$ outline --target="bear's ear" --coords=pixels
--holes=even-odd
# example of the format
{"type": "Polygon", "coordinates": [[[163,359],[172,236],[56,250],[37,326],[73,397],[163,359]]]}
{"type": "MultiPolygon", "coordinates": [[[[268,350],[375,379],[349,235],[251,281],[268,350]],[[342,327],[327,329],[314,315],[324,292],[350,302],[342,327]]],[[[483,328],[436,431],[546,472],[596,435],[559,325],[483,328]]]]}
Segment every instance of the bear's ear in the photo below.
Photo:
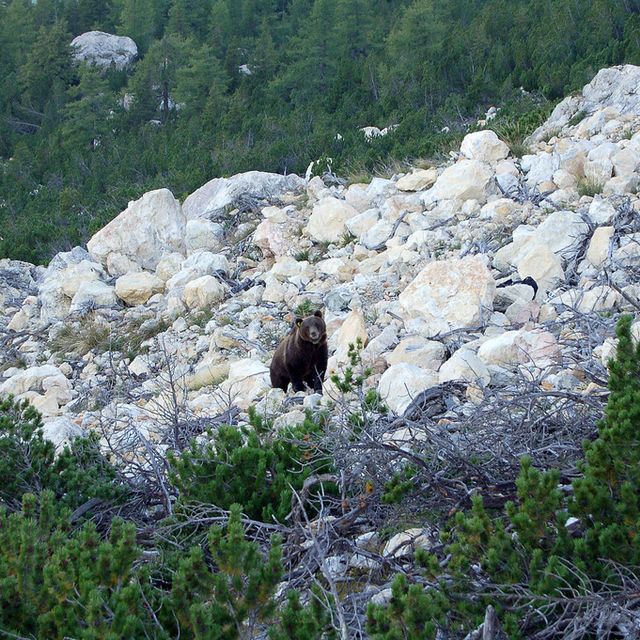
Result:
{"type": "Polygon", "coordinates": [[[298,327],[302,324],[303,320],[304,319],[300,317],[296,317],[295,320],[295,326],[298,327]]]}
{"type": "Polygon", "coordinates": [[[314,314],[315,317],[323,318],[323,314],[322,310],[319,309],[315,311],[314,314]]]}

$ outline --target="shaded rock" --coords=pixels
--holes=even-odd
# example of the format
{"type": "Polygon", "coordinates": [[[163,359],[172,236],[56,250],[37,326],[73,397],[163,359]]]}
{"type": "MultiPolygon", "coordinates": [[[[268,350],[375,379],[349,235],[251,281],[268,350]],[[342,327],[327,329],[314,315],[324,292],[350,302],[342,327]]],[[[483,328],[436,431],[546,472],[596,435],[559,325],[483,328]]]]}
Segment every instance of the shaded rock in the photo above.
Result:
{"type": "Polygon", "coordinates": [[[66,446],[70,445],[72,440],[78,437],[82,437],[84,433],[83,429],[69,418],[65,416],[60,417],[44,421],[43,428],[43,436],[55,445],[56,451],[59,452],[66,446]]]}
{"type": "Polygon", "coordinates": [[[469,382],[479,382],[484,386],[489,384],[491,377],[488,369],[486,365],[474,352],[467,348],[463,347],[458,350],[440,367],[439,374],[439,381],[441,384],[449,381],[458,380],[469,382]]]}
{"type": "Polygon", "coordinates": [[[116,293],[113,287],[101,281],[96,281],[83,282],[78,288],[71,301],[69,309],[69,313],[85,313],[95,309],[116,307],[117,302],[116,293]]]}
{"type": "Polygon", "coordinates": [[[210,250],[214,252],[218,250],[222,247],[224,240],[224,228],[221,224],[212,222],[208,220],[195,219],[187,221],[185,229],[185,241],[187,253],[190,254],[199,250],[210,250]]]}
{"type": "Polygon", "coordinates": [[[283,176],[278,174],[255,171],[252,171],[235,175],[229,178],[215,178],[204,185],[187,197],[183,204],[184,214],[187,220],[207,218],[212,219],[224,212],[227,207],[233,206],[243,200],[269,201],[276,198],[287,192],[303,190],[305,183],[304,179],[294,174],[283,176]]]}

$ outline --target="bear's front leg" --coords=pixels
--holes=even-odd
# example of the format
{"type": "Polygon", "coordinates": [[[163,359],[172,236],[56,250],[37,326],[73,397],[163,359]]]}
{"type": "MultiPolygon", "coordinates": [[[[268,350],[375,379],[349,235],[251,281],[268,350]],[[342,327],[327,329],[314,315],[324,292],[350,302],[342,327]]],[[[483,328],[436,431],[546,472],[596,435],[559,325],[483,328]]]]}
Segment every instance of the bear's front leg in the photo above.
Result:
{"type": "Polygon", "coordinates": [[[300,378],[296,378],[292,377],[291,381],[292,387],[293,385],[294,392],[303,391],[305,390],[305,386],[303,380],[300,378]]]}

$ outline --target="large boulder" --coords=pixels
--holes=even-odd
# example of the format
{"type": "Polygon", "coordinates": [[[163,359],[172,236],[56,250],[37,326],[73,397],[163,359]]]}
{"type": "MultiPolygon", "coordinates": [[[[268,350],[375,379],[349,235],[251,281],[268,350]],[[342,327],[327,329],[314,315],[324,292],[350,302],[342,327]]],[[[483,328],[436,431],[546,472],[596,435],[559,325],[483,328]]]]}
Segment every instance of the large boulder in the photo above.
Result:
{"type": "Polygon", "coordinates": [[[3,382],[0,386],[0,394],[9,394],[17,396],[31,390],[40,391],[44,380],[53,377],[64,377],[60,370],[53,365],[47,364],[28,368],[20,371],[3,382]]]}
{"type": "Polygon", "coordinates": [[[495,281],[481,256],[470,256],[465,258],[433,262],[424,267],[400,295],[399,299],[403,319],[411,325],[413,329],[425,335],[434,335],[456,329],[480,325],[485,314],[491,312],[496,290],[495,281]]]}
{"type": "Polygon", "coordinates": [[[427,340],[420,336],[411,336],[404,339],[397,345],[393,351],[385,355],[386,362],[391,366],[402,363],[413,364],[427,370],[436,371],[440,368],[445,358],[445,346],[440,342],[427,340]]]}
{"type": "Polygon", "coordinates": [[[305,184],[305,180],[294,174],[284,175],[255,171],[251,171],[226,178],[215,178],[204,185],[188,196],[183,204],[183,211],[188,220],[203,218],[211,219],[223,212],[227,207],[232,206],[243,198],[261,201],[268,201],[276,198],[287,192],[302,190],[305,184]]]}
{"type": "Polygon", "coordinates": [[[410,192],[417,191],[421,191],[429,188],[433,186],[437,179],[437,170],[433,168],[424,170],[417,169],[399,179],[395,186],[399,189],[397,190],[410,192]]]}
{"type": "MultiPolygon", "coordinates": [[[[633,65],[622,65],[603,69],[598,72],[591,82],[584,87],[581,94],[569,96],[559,103],[545,123],[538,128],[530,137],[530,141],[537,142],[549,138],[551,134],[556,133],[569,125],[570,120],[579,113],[586,116],[602,116],[602,123],[606,119],[602,111],[609,108],[620,115],[640,113],[640,94],[636,91],[640,81],[640,67],[633,65]]],[[[588,126],[593,127],[595,123],[589,123],[590,118],[585,118],[577,127],[584,129],[588,126]]]]}
{"type": "Polygon", "coordinates": [[[489,384],[491,378],[489,370],[483,361],[472,351],[466,347],[462,347],[455,352],[440,368],[439,373],[439,382],[444,383],[450,381],[457,380],[475,383],[479,383],[484,386],[489,384]]]}
{"type": "Polygon", "coordinates": [[[236,361],[230,364],[228,378],[219,387],[215,395],[221,408],[227,408],[230,402],[246,410],[257,397],[271,388],[269,370],[267,366],[260,361],[248,358],[236,361]]]}
{"type": "Polygon", "coordinates": [[[468,134],[464,138],[459,151],[467,158],[473,160],[479,160],[485,162],[497,162],[506,158],[509,153],[509,148],[506,143],[499,139],[496,133],[490,130],[484,130],[468,134]]]}
{"type": "Polygon", "coordinates": [[[76,295],[81,286],[99,280],[105,276],[104,269],[97,263],[86,259],[76,264],[73,264],[58,273],[57,277],[62,291],[67,297],[72,298],[76,295]]]}
{"type": "Polygon", "coordinates": [[[187,251],[190,254],[199,250],[206,250],[215,251],[221,249],[224,243],[224,227],[220,224],[205,220],[196,219],[187,221],[186,226],[186,239],[185,239],[187,251]]]}
{"type": "Polygon", "coordinates": [[[489,339],[480,346],[477,356],[487,365],[495,365],[507,369],[512,369],[520,365],[527,369],[541,370],[554,364],[561,362],[562,352],[553,334],[543,330],[523,330],[509,331],[489,339]]]}
{"type": "Polygon", "coordinates": [[[418,394],[428,388],[437,385],[439,381],[437,372],[427,371],[415,365],[406,363],[399,363],[388,368],[381,377],[378,386],[378,392],[381,398],[395,414],[401,415],[408,407],[418,394]]]}
{"type": "Polygon", "coordinates": [[[486,202],[488,194],[492,192],[494,184],[494,173],[489,165],[478,160],[462,160],[443,171],[431,189],[425,193],[425,202],[432,202],[442,200],[477,200],[482,203],[486,202]]]}
{"type": "Polygon", "coordinates": [[[93,310],[103,308],[111,308],[117,305],[117,298],[113,287],[102,281],[96,280],[84,282],[79,286],[71,301],[69,309],[69,313],[86,313],[93,310]]]}
{"type": "Polygon", "coordinates": [[[134,62],[138,54],[137,46],[131,38],[124,36],[119,36],[99,31],[90,31],[77,36],[71,43],[74,59],[83,62],[103,68],[113,67],[119,70],[128,66],[134,62]]]}
{"type": "Polygon", "coordinates": [[[116,280],[115,288],[115,292],[119,298],[129,305],[136,305],[145,304],[151,296],[164,290],[165,283],[158,277],[148,272],[136,272],[123,275],[116,280]]]}
{"type": "Polygon", "coordinates": [[[79,246],[70,251],[58,253],[51,261],[43,273],[38,283],[38,297],[40,304],[40,318],[45,324],[64,319],[69,313],[72,298],[78,290],[83,281],[97,281],[104,272],[101,266],[92,261],[88,252],[79,246]]]}
{"type": "Polygon", "coordinates": [[[307,230],[311,238],[319,242],[338,242],[345,234],[347,230],[346,224],[348,220],[358,215],[358,211],[345,201],[332,197],[327,197],[317,203],[314,207],[308,223],[307,230]]]}
{"type": "MultiPolygon", "coordinates": [[[[179,203],[168,189],[158,189],[144,194],[139,200],[130,202],[128,208],[94,235],[87,244],[87,248],[92,257],[108,268],[108,260],[111,255],[118,254],[126,257],[146,270],[154,270],[162,257],[166,254],[173,252],[185,253],[185,218],[179,203]]],[[[125,275],[119,272],[111,275],[125,275]]]]}
{"type": "Polygon", "coordinates": [[[74,439],[83,436],[84,432],[81,426],[72,421],[69,417],[62,416],[43,421],[43,437],[53,443],[57,452],[62,451],[65,446],[69,446],[74,439]]]}
{"type": "Polygon", "coordinates": [[[186,306],[190,309],[210,307],[215,304],[223,300],[227,289],[213,276],[209,275],[205,275],[190,282],[184,287],[183,300],[186,306]]]}

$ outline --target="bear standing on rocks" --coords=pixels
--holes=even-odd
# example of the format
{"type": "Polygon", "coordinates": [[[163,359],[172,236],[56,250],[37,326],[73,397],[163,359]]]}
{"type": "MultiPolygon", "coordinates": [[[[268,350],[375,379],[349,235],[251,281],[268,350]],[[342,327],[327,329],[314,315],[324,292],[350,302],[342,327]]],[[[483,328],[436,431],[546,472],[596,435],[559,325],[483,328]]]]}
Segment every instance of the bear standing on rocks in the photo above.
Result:
{"type": "Polygon", "coordinates": [[[304,318],[296,318],[294,326],[288,335],[281,341],[274,354],[270,367],[271,386],[287,391],[288,383],[292,383],[294,391],[304,391],[305,383],[317,393],[322,393],[322,384],[327,367],[328,355],[326,328],[322,313],[319,309],[311,316],[304,318]]]}

